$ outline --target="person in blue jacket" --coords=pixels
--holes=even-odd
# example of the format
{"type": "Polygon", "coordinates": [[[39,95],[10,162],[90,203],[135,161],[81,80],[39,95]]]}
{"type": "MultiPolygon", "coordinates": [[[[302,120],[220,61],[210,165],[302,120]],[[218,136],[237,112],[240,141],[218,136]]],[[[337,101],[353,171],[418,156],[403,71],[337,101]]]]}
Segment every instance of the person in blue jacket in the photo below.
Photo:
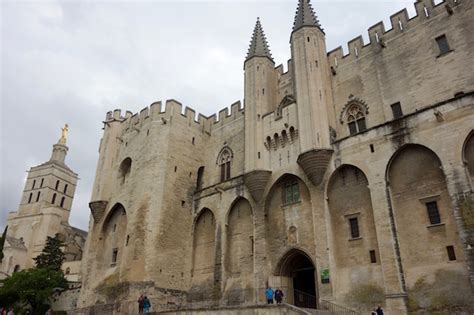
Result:
{"type": "Polygon", "coordinates": [[[267,304],[273,304],[273,300],[274,292],[272,288],[271,287],[267,287],[266,291],[265,292],[266,297],[267,301],[267,304]]]}

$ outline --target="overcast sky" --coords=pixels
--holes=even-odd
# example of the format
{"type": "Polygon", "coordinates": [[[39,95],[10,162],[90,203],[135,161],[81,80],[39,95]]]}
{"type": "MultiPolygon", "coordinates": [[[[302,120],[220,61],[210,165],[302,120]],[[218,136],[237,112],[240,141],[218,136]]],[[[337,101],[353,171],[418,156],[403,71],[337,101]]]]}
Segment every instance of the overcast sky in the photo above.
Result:
{"type": "MultiPolygon", "coordinates": [[[[29,167],[46,162],[50,157],[52,146],[60,138],[60,129],[65,123],[69,124],[68,154],[66,162],[80,176],[72,210],[70,224],[86,230],[90,219],[88,204],[95,174],[102,123],[107,111],[119,108],[136,112],[155,101],[173,98],[205,115],[209,115],[243,98],[243,64],[256,18],[260,18],[276,63],[285,65],[290,56],[289,39],[298,0],[238,1],[31,1],[15,1],[1,1],[1,28],[0,197],[0,229],[5,226],[8,212],[17,210],[29,167]]],[[[367,42],[367,29],[382,19],[385,23],[386,30],[390,29],[389,16],[406,6],[411,18],[414,14],[413,0],[344,0],[313,0],[312,4],[326,33],[328,51],[340,46],[347,52],[347,42],[361,33],[367,42]]]]}

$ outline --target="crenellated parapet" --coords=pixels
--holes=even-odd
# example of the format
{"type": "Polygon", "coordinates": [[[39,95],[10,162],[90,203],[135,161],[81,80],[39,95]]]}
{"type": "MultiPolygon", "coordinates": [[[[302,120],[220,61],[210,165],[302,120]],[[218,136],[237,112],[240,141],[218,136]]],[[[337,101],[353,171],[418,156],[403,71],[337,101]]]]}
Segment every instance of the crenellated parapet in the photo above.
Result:
{"type": "Polygon", "coordinates": [[[327,53],[329,63],[333,75],[337,75],[337,68],[347,63],[355,60],[374,50],[390,49],[390,41],[398,37],[403,33],[420,25],[428,19],[432,19],[440,15],[451,15],[456,14],[457,8],[465,3],[469,5],[468,0],[447,0],[435,5],[433,0],[418,0],[414,5],[417,13],[414,17],[410,18],[406,9],[401,10],[390,16],[391,28],[386,31],[385,25],[382,21],[375,24],[368,29],[369,43],[365,44],[361,35],[356,37],[348,42],[348,51],[345,55],[341,45],[327,53]]]}
{"type": "Polygon", "coordinates": [[[130,132],[140,132],[144,126],[151,122],[158,122],[163,125],[172,124],[175,120],[185,121],[186,125],[193,126],[202,132],[212,133],[212,130],[223,126],[243,117],[244,111],[239,100],[232,104],[229,111],[227,107],[219,111],[218,115],[214,114],[208,117],[201,114],[196,115],[196,110],[186,106],[183,111],[183,105],[176,100],[170,99],[163,104],[161,101],[156,102],[134,114],[129,111],[123,112],[119,109],[107,112],[104,123],[117,121],[121,122],[125,133],[130,132]]]}

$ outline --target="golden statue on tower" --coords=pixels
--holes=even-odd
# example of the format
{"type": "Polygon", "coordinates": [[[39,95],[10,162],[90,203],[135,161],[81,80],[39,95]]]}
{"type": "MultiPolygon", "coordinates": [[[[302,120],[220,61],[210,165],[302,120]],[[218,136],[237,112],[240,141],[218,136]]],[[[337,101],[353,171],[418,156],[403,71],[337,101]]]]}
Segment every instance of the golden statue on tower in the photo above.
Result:
{"type": "Polygon", "coordinates": [[[67,137],[68,133],[68,124],[65,124],[64,128],[61,128],[61,138],[60,138],[58,143],[61,144],[66,144],[67,137]]]}

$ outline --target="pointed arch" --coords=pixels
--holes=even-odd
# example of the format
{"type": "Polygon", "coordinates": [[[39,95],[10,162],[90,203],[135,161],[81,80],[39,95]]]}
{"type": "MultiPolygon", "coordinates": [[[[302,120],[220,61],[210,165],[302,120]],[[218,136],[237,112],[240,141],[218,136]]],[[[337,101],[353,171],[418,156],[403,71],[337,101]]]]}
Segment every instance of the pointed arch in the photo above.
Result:
{"type": "Polygon", "coordinates": [[[406,144],[395,152],[387,165],[386,178],[394,223],[397,228],[396,233],[399,243],[400,255],[408,287],[412,286],[420,277],[429,276],[429,272],[420,272],[427,265],[437,265],[438,269],[450,269],[447,248],[447,246],[452,246],[460,260],[464,259],[453,211],[453,205],[447,187],[446,178],[443,170],[441,161],[436,153],[426,146],[415,144],[406,144]],[[429,248],[429,250],[418,250],[421,248],[429,248]]]}
{"type": "Polygon", "coordinates": [[[220,181],[222,182],[230,179],[231,177],[231,171],[232,161],[234,156],[232,151],[230,147],[226,146],[224,146],[218,155],[216,163],[220,169],[220,181]]]}
{"type": "MultiPolygon", "coordinates": [[[[239,197],[234,200],[227,214],[226,223],[226,237],[225,268],[228,277],[232,278],[233,277],[238,279],[241,281],[245,281],[245,277],[253,274],[254,231],[253,214],[251,205],[249,201],[243,197],[239,197]]],[[[249,286],[252,281],[250,281],[249,286]]]]}
{"type": "Polygon", "coordinates": [[[216,240],[216,221],[213,212],[207,208],[203,208],[195,218],[193,233],[193,249],[192,270],[193,284],[204,283],[212,283],[214,275],[215,260],[216,256],[215,250],[216,240]]]}
{"type": "Polygon", "coordinates": [[[474,130],[471,130],[464,142],[462,149],[462,160],[467,170],[470,180],[471,183],[471,187],[474,187],[474,130]]]}
{"type": "Polygon", "coordinates": [[[333,275],[335,284],[345,283],[348,276],[352,281],[339,288],[340,294],[344,295],[366,283],[377,282],[382,276],[379,254],[379,248],[371,195],[368,179],[364,172],[356,166],[344,163],[331,174],[326,189],[326,197],[329,214],[330,226],[329,230],[333,257],[338,272],[333,275]]]}
{"type": "Polygon", "coordinates": [[[278,276],[291,276],[291,269],[294,264],[294,260],[299,259],[303,257],[307,259],[314,267],[316,266],[315,261],[310,253],[305,249],[301,247],[297,246],[292,246],[285,251],[278,259],[278,263],[274,266],[273,275],[278,276]]]}
{"type": "Polygon", "coordinates": [[[127,228],[128,222],[127,217],[127,213],[124,206],[120,203],[116,203],[108,212],[103,222],[101,233],[101,250],[99,253],[99,266],[101,266],[103,271],[107,270],[107,268],[112,267],[121,263],[124,250],[125,250],[125,237],[127,234],[127,228]]]}

